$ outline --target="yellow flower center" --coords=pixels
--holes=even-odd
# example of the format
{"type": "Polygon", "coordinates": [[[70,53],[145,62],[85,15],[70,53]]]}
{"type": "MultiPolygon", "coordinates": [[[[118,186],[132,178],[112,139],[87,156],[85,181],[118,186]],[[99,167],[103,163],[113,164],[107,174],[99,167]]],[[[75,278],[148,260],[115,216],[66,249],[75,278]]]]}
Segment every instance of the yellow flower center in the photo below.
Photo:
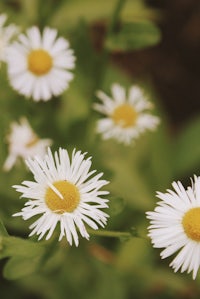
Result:
{"type": "Polygon", "coordinates": [[[185,232],[187,236],[191,239],[195,241],[200,241],[200,207],[195,207],[197,208],[193,208],[186,212],[182,220],[182,224],[185,232]]]}
{"type": "Polygon", "coordinates": [[[67,181],[58,181],[53,184],[53,185],[56,189],[57,190],[53,190],[50,186],[48,188],[45,195],[45,201],[49,209],[50,209],[54,212],[60,214],[62,214],[66,212],[70,212],[74,211],[77,207],[80,201],[80,195],[78,190],[76,186],[73,184],[67,181]]]}
{"type": "Polygon", "coordinates": [[[49,71],[52,67],[53,61],[52,63],[52,58],[47,51],[46,51],[42,49],[35,49],[37,50],[32,50],[28,56],[28,69],[33,73],[38,76],[43,75],[49,72],[49,71]]]}
{"type": "Polygon", "coordinates": [[[124,128],[130,127],[134,125],[136,122],[137,117],[137,113],[133,107],[131,105],[127,104],[123,104],[123,105],[118,106],[114,111],[111,117],[112,117],[113,121],[118,125],[122,126],[124,128]]]}
{"type": "Polygon", "coordinates": [[[31,147],[35,145],[36,145],[39,140],[39,138],[35,135],[33,135],[31,139],[30,138],[29,142],[26,143],[26,147],[30,148],[31,147]]]}

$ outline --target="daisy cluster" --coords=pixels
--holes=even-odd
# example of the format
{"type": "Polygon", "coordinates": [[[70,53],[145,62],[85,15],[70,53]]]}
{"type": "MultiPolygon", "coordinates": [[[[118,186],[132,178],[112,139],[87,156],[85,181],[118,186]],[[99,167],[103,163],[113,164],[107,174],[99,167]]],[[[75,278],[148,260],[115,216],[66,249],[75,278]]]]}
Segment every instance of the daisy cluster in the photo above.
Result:
{"type": "MultiPolygon", "coordinates": [[[[61,148],[53,154],[49,147],[53,141],[48,138],[40,138],[28,121],[27,117],[23,116],[18,122],[12,121],[9,132],[6,138],[9,154],[3,166],[4,171],[9,171],[18,163],[20,159],[24,161],[34,176],[34,181],[25,181],[21,184],[13,187],[23,194],[20,196],[28,199],[23,210],[13,216],[20,216],[26,220],[35,216],[41,216],[30,227],[31,231],[30,235],[38,234],[39,240],[45,236],[48,240],[60,224],[59,240],[65,237],[70,245],[74,243],[77,247],[79,243],[78,231],[83,238],[90,239],[86,226],[95,230],[106,225],[108,216],[102,209],[108,208],[108,199],[103,198],[109,192],[101,189],[109,182],[101,178],[103,173],[95,174],[96,170],[91,170],[91,157],[85,158],[86,154],[74,149],[71,160],[67,150],[61,148]]],[[[34,102],[47,101],[62,94],[68,87],[74,76],[72,72],[75,66],[75,56],[68,40],[63,37],[59,37],[56,29],[45,27],[42,32],[35,26],[29,28],[22,34],[16,25],[5,26],[7,15],[0,15],[0,60],[6,64],[9,83],[14,90],[26,98],[32,98],[34,102]]]]}
{"type": "MultiPolygon", "coordinates": [[[[109,182],[102,178],[103,174],[90,169],[92,165],[91,157],[86,158],[87,153],[74,149],[70,155],[67,150],[61,147],[53,153],[50,147],[54,140],[40,137],[31,126],[27,117],[23,116],[18,122],[13,121],[6,139],[8,146],[8,156],[3,166],[4,171],[10,171],[20,159],[24,161],[27,167],[33,174],[33,181],[23,181],[21,185],[12,186],[27,200],[21,211],[13,215],[27,220],[36,216],[37,218],[30,226],[30,236],[37,235],[39,240],[45,237],[47,241],[53,234],[55,230],[59,229],[59,240],[65,237],[69,244],[79,245],[79,234],[85,239],[89,240],[88,226],[94,230],[106,226],[109,215],[103,211],[108,208],[108,200],[105,196],[110,193],[103,189],[109,182]]],[[[74,76],[73,71],[75,67],[76,57],[69,41],[64,37],[60,37],[57,29],[46,27],[41,31],[37,26],[29,27],[23,33],[15,24],[5,25],[8,16],[3,13],[0,17],[0,61],[6,65],[9,84],[19,95],[35,102],[42,101],[46,102],[63,94],[69,87],[74,76]]],[[[157,197],[161,200],[153,212],[147,212],[147,217],[150,221],[148,233],[154,247],[164,249],[161,253],[161,258],[166,258],[178,251],[177,255],[170,265],[174,270],[193,272],[193,278],[196,278],[200,263],[200,177],[195,176],[191,186],[185,190],[181,182],[172,182],[173,190],[169,190],[165,193],[158,192],[157,197]]],[[[103,140],[111,139],[127,146],[136,143],[137,139],[146,131],[154,131],[160,123],[160,118],[152,114],[153,105],[149,100],[142,88],[136,85],[131,85],[127,90],[121,84],[113,82],[108,93],[101,90],[96,91],[97,102],[93,104],[93,108],[103,116],[97,120],[95,133],[100,134],[103,140]]]]}

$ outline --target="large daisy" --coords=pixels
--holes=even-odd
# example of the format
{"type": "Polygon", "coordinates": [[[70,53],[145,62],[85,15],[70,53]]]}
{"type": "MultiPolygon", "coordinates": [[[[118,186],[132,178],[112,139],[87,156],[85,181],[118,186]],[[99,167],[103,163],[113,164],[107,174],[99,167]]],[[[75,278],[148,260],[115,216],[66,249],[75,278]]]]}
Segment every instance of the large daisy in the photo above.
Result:
{"type": "Polygon", "coordinates": [[[187,270],[188,273],[193,272],[193,279],[195,279],[200,265],[200,177],[194,176],[194,180],[191,187],[189,187],[185,190],[181,182],[173,182],[172,185],[175,190],[169,190],[165,193],[158,192],[157,197],[161,199],[157,206],[153,212],[147,212],[147,218],[150,219],[149,235],[155,248],[165,248],[161,253],[161,258],[166,258],[178,251],[177,255],[173,260],[170,265],[176,273],[179,269],[183,272],[187,270]]]}
{"type": "Polygon", "coordinates": [[[73,78],[71,71],[74,67],[75,63],[75,58],[73,52],[69,47],[69,42],[62,37],[57,38],[57,30],[46,27],[41,35],[40,30],[35,26],[28,29],[27,30],[26,34],[20,34],[17,42],[15,42],[9,47],[7,52],[8,74],[10,82],[13,88],[26,97],[32,97],[36,102],[41,100],[46,101],[50,99],[54,96],[60,95],[64,90],[68,88],[69,83],[73,78]]]}
{"type": "Polygon", "coordinates": [[[29,158],[27,164],[34,176],[35,181],[24,181],[21,185],[13,186],[17,191],[22,193],[22,196],[29,199],[22,210],[13,216],[21,216],[26,220],[34,216],[41,215],[30,227],[31,231],[30,236],[37,234],[40,240],[46,234],[46,240],[51,237],[58,223],[60,224],[60,230],[59,241],[65,236],[70,245],[74,242],[77,247],[79,243],[77,229],[83,238],[89,239],[89,235],[86,229],[85,224],[94,229],[98,229],[98,224],[103,228],[107,221],[108,215],[100,209],[108,208],[108,200],[101,197],[109,193],[100,189],[109,182],[101,179],[103,172],[92,176],[96,171],[90,171],[91,163],[91,157],[85,159],[85,154],[75,150],[73,151],[71,161],[70,159],[67,150],[61,148],[53,154],[49,148],[47,155],[43,158],[37,156],[33,159],[29,158]]]}
{"type": "Polygon", "coordinates": [[[142,133],[146,130],[154,130],[157,126],[159,122],[159,118],[148,113],[147,110],[152,109],[152,104],[148,101],[146,99],[141,89],[137,86],[132,86],[129,90],[128,96],[126,94],[126,90],[120,84],[114,83],[111,87],[111,97],[101,91],[97,91],[97,96],[103,103],[96,103],[93,108],[106,116],[97,122],[97,132],[102,134],[103,139],[108,139],[112,138],[117,140],[119,143],[129,144],[142,133]]]}
{"type": "Polygon", "coordinates": [[[13,24],[6,26],[5,25],[7,19],[7,15],[5,14],[0,14],[0,62],[5,60],[7,48],[14,37],[18,34],[19,30],[17,26],[13,24]]]}
{"type": "Polygon", "coordinates": [[[40,139],[31,127],[28,121],[25,117],[22,117],[19,122],[20,123],[14,122],[12,122],[10,126],[10,131],[7,137],[7,139],[9,150],[9,154],[4,164],[3,168],[5,171],[9,171],[15,164],[18,158],[27,159],[29,156],[32,157],[36,155],[44,155],[48,146],[53,142],[49,139],[40,139]]]}

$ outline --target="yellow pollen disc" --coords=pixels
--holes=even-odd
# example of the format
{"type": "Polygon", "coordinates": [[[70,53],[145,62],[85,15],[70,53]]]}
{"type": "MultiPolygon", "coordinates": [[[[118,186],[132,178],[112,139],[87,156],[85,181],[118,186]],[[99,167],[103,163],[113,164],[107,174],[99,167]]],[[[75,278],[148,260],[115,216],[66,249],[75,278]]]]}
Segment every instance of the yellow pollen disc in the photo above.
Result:
{"type": "Polygon", "coordinates": [[[58,181],[53,184],[53,186],[59,191],[60,195],[64,198],[62,198],[57,194],[55,192],[52,188],[48,187],[48,188],[45,195],[45,201],[49,209],[50,209],[54,212],[60,214],[62,214],[66,212],[71,212],[75,210],[78,205],[80,201],[80,195],[78,190],[76,186],[73,184],[67,181],[58,181]]]}
{"type": "Polygon", "coordinates": [[[34,136],[33,134],[32,139],[30,139],[30,141],[26,143],[26,147],[28,147],[28,148],[33,146],[37,144],[36,143],[40,140],[39,139],[36,135],[34,136]]]}
{"type": "Polygon", "coordinates": [[[200,241],[200,207],[195,207],[197,208],[193,208],[186,212],[182,220],[182,224],[185,232],[187,236],[191,239],[195,241],[200,241]]]}
{"type": "Polygon", "coordinates": [[[38,76],[43,75],[49,72],[52,67],[52,58],[47,51],[46,51],[42,49],[38,49],[36,50],[32,50],[28,56],[28,69],[33,73],[38,76]]]}
{"type": "Polygon", "coordinates": [[[127,104],[123,104],[123,105],[118,106],[114,111],[112,115],[112,118],[115,123],[123,127],[124,128],[130,127],[134,125],[136,121],[137,117],[137,113],[133,107],[131,105],[127,104]]]}

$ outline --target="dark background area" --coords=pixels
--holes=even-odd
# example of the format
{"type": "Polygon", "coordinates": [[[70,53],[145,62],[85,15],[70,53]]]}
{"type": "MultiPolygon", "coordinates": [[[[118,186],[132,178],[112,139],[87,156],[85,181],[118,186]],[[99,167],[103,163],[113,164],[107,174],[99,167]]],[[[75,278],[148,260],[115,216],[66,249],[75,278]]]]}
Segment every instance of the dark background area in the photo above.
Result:
{"type": "Polygon", "coordinates": [[[175,130],[181,127],[184,123],[197,116],[200,111],[200,21],[200,0],[146,0],[147,5],[153,8],[160,9],[162,13],[162,17],[157,22],[161,30],[162,36],[162,40],[157,46],[127,54],[116,54],[113,58],[120,66],[127,69],[132,75],[142,79],[148,75],[151,79],[154,87],[162,103],[175,130]]]}

